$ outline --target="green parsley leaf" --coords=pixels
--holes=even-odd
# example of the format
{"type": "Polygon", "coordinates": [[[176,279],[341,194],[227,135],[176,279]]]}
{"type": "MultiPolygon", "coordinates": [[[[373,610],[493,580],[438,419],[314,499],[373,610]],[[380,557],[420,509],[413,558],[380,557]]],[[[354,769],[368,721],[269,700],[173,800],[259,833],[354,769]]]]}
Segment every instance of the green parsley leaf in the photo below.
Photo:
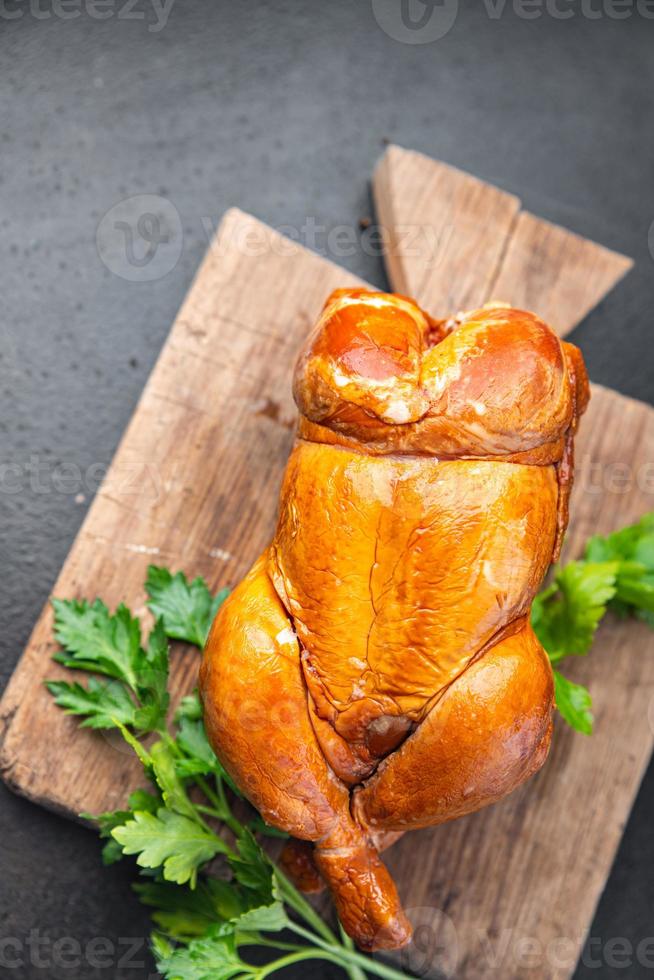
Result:
{"type": "Polygon", "coordinates": [[[55,615],[55,635],[64,650],[53,658],[69,668],[97,673],[113,678],[111,682],[103,684],[94,678],[86,688],[79,684],[52,683],[49,687],[60,705],[71,713],[86,715],[85,727],[112,728],[116,721],[142,732],[163,729],[169,704],[168,683],[168,646],[163,624],[157,622],[150,636],[147,650],[142,649],[140,623],[123,604],[112,614],[99,599],[91,605],[84,601],[70,600],[53,600],[55,615]],[[136,695],[138,705],[133,702],[128,689],[136,695]]]}
{"type": "Polygon", "coordinates": [[[213,598],[205,581],[200,576],[189,583],[183,571],[173,575],[167,568],[151,565],[148,570],[146,589],[149,597],[148,604],[155,616],[162,618],[167,636],[203,647],[216,612],[228,594],[229,589],[223,589],[213,598]]]}
{"type": "Polygon", "coordinates": [[[142,788],[131,793],[128,800],[129,810],[116,810],[95,815],[85,812],[79,814],[82,819],[92,821],[97,824],[101,839],[107,839],[102,851],[102,859],[105,866],[114,863],[122,858],[123,854],[122,848],[112,836],[113,829],[126,823],[132,816],[133,810],[143,810],[153,813],[160,807],[162,801],[142,788]]]}
{"type": "Polygon", "coordinates": [[[87,688],[76,682],[54,681],[46,682],[46,687],[54,697],[56,704],[64,709],[66,714],[84,716],[81,726],[99,729],[106,729],[115,727],[116,718],[124,725],[136,726],[137,709],[125,686],[118,681],[102,681],[96,678],[90,678],[87,688]]]}
{"type": "Polygon", "coordinates": [[[196,689],[192,694],[182,698],[175,714],[175,720],[178,724],[182,719],[186,718],[192,721],[203,719],[203,711],[198,692],[196,689]]]}
{"type": "Polygon", "coordinates": [[[573,561],[556,573],[553,584],[536,597],[533,604],[531,619],[534,630],[553,664],[571,654],[584,654],[589,650],[597,627],[606,610],[607,603],[615,596],[617,575],[619,566],[617,562],[595,562],[573,561]]]}
{"type": "Polygon", "coordinates": [[[288,926],[288,921],[276,880],[274,867],[248,828],[243,828],[236,842],[238,855],[229,855],[228,860],[236,880],[241,887],[241,894],[246,906],[231,917],[230,921],[238,932],[278,931],[288,926]]]}
{"type": "Polygon", "coordinates": [[[155,945],[154,949],[158,970],[166,980],[230,980],[237,977],[250,978],[255,974],[241,959],[237,951],[234,937],[229,935],[203,939],[192,940],[187,946],[176,949],[163,956],[161,954],[161,946],[155,945]]]}
{"type": "Polygon", "coordinates": [[[238,838],[236,845],[238,854],[229,856],[228,860],[236,879],[249,893],[252,901],[257,900],[255,904],[264,905],[270,905],[275,897],[273,888],[274,880],[274,873],[273,866],[250,831],[244,828],[242,835],[238,838]]]}
{"type": "Polygon", "coordinates": [[[95,816],[87,813],[81,813],[80,818],[92,820],[98,824],[101,839],[107,840],[101,852],[103,864],[106,866],[115,863],[121,859],[123,855],[121,846],[110,836],[114,828],[121,825],[132,816],[130,811],[117,810],[100,814],[95,816]]]}
{"type": "Polygon", "coordinates": [[[594,536],[588,542],[584,556],[587,561],[618,561],[619,565],[616,581],[616,594],[610,606],[623,616],[632,611],[651,623],[651,618],[654,613],[654,513],[649,513],[638,522],[606,536],[594,536]]]}
{"type": "Polygon", "coordinates": [[[101,850],[101,859],[104,866],[109,866],[121,860],[123,856],[123,852],[121,846],[110,836],[104,845],[101,850]]]}
{"type": "Polygon", "coordinates": [[[216,756],[208,741],[202,719],[203,713],[198,691],[182,699],[175,715],[178,731],[176,742],[186,757],[177,760],[176,767],[178,774],[184,778],[199,775],[213,775],[225,782],[236,796],[242,798],[242,794],[216,756]]]}
{"type": "Polygon", "coordinates": [[[121,845],[124,854],[136,854],[139,866],[147,868],[163,868],[164,879],[181,884],[190,882],[192,889],[196,884],[197,869],[219,853],[225,853],[227,847],[217,836],[194,820],[161,806],[156,814],[138,810],[128,822],[111,830],[113,838],[121,845]]]}
{"type": "Polygon", "coordinates": [[[647,567],[643,562],[625,560],[620,563],[616,585],[616,602],[626,606],[627,611],[633,611],[639,614],[654,613],[654,572],[648,571],[647,567]]]}
{"type": "Polygon", "coordinates": [[[173,944],[164,936],[155,932],[151,934],[151,948],[154,956],[157,962],[171,956],[175,948],[173,944]]]}
{"type": "Polygon", "coordinates": [[[137,691],[142,705],[136,713],[135,727],[142,731],[162,730],[165,725],[170,699],[168,691],[169,659],[169,647],[162,621],[158,619],[148,639],[148,646],[139,671],[137,691]]]}
{"type": "Polygon", "coordinates": [[[198,813],[195,806],[189,798],[185,787],[176,770],[176,759],[169,745],[163,741],[159,741],[150,748],[150,756],[156,781],[160,788],[166,805],[170,808],[193,819],[198,820],[198,813]]]}
{"type": "Polygon", "coordinates": [[[195,891],[167,882],[151,882],[135,885],[134,889],[143,903],[156,909],[152,916],[154,921],[169,935],[181,941],[205,935],[217,922],[226,922],[241,915],[246,909],[242,899],[233,885],[218,878],[199,878],[195,891]]]}
{"type": "MultiPolygon", "coordinates": [[[[586,653],[590,647],[599,622],[609,607],[621,617],[634,613],[654,627],[654,513],[650,513],[634,524],[606,536],[596,535],[589,540],[582,560],[572,562],[556,572],[553,583],[539,594],[533,602],[531,617],[533,628],[554,665],[568,655],[586,653]]],[[[592,729],[592,720],[590,694],[583,686],[574,684],[555,672],[559,710],[569,723],[578,730],[589,734],[592,729]]]]}
{"type": "Polygon", "coordinates": [[[234,918],[232,923],[239,932],[280,931],[290,925],[281,898],[275,898],[270,904],[253,907],[239,916],[234,918]]]}
{"type": "Polygon", "coordinates": [[[131,793],[128,799],[129,806],[131,811],[140,810],[155,813],[161,805],[161,799],[144,789],[138,789],[131,793]]]}
{"type": "Polygon", "coordinates": [[[208,741],[202,720],[193,720],[182,714],[181,719],[178,712],[178,731],[176,739],[177,744],[186,757],[176,761],[176,771],[182,778],[200,775],[213,775],[224,781],[237,796],[242,797],[241,793],[216,756],[208,741]]]}
{"type": "Polygon", "coordinates": [[[55,636],[66,652],[54,658],[68,667],[100,673],[122,680],[135,691],[138,685],[138,673],[143,664],[144,656],[140,646],[140,623],[122,603],[112,616],[105,604],[97,598],[92,605],[85,601],[53,599],[52,603],[55,614],[55,636]]]}
{"type": "Polygon", "coordinates": [[[584,555],[585,561],[598,562],[617,560],[644,560],[646,555],[650,556],[650,569],[654,569],[654,511],[645,515],[636,523],[605,536],[592,536],[587,543],[584,555]]]}
{"type": "Polygon", "coordinates": [[[201,771],[208,775],[216,771],[216,766],[220,765],[209,743],[201,720],[192,721],[183,716],[179,724],[176,741],[183,752],[193,760],[198,761],[203,767],[201,771]]]}
{"type": "Polygon", "coordinates": [[[145,747],[125,726],[117,723],[125,740],[133,749],[139,758],[147,773],[160,788],[166,806],[180,814],[201,823],[200,813],[189,797],[185,786],[177,771],[177,759],[171,746],[169,738],[160,740],[151,746],[149,752],[145,747]]]}
{"type": "Polygon", "coordinates": [[[581,733],[588,735],[592,734],[593,726],[592,703],[590,694],[584,686],[576,684],[566,678],[558,671],[554,670],[555,699],[557,708],[568,724],[581,733]]]}

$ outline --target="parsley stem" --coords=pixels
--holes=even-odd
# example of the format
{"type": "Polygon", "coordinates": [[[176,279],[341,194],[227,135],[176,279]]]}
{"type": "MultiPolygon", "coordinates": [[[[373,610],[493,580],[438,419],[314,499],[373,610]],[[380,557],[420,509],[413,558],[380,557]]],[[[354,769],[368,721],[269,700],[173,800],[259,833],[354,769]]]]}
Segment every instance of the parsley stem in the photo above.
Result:
{"type": "Polygon", "coordinates": [[[225,790],[223,782],[220,776],[216,775],[214,780],[218,799],[220,800],[220,804],[223,810],[230,819],[233,819],[231,809],[225,790]]]}
{"type": "Polygon", "coordinates": [[[215,809],[216,813],[222,821],[225,819],[225,810],[220,799],[218,797],[211,789],[206,779],[200,775],[195,775],[194,780],[215,809]]]}
{"type": "Polygon", "coordinates": [[[302,917],[305,921],[309,925],[328,942],[334,944],[338,942],[337,938],[329,927],[281,870],[274,865],[274,872],[284,899],[290,907],[302,917]]]}
{"type": "Polygon", "coordinates": [[[327,951],[306,948],[302,951],[292,953],[258,969],[254,975],[258,980],[262,980],[266,977],[295,963],[312,959],[326,960],[342,967],[343,965],[342,961],[338,954],[327,951]]]}
{"type": "MultiPolygon", "coordinates": [[[[339,933],[343,945],[349,950],[355,952],[355,947],[353,941],[349,935],[345,931],[339,919],[338,925],[339,933]]],[[[357,966],[352,966],[347,969],[347,972],[351,980],[366,980],[363,970],[357,966]]]]}
{"type": "Polygon", "coordinates": [[[194,778],[196,783],[210,802],[213,808],[208,808],[196,805],[196,809],[211,813],[231,830],[234,835],[238,838],[243,836],[244,827],[233,815],[229,806],[220,778],[216,776],[216,781],[217,793],[212,790],[207,780],[203,776],[197,775],[194,778]]]}
{"type": "Polygon", "coordinates": [[[328,944],[318,937],[310,933],[302,927],[291,921],[288,925],[289,929],[324,950],[334,953],[340,957],[341,965],[345,969],[350,966],[360,967],[364,972],[371,973],[387,980],[408,980],[407,975],[391,967],[337,943],[336,947],[328,944]]]}
{"type": "MultiPolygon", "coordinates": [[[[250,935],[244,945],[254,945],[266,947],[282,951],[302,953],[306,955],[308,947],[304,944],[300,945],[288,943],[278,940],[268,939],[264,936],[260,934],[255,937],[250,935]]],[[[339,959],[339,963],[345,971],[351,980],[366,980],[365,972],[358,966],[346,966],[339,959]]],[[[339,928],[343,941],[343,946],[349,950],[354,952],[354,945],[352,941],[339,924],[339,928]]],[[[279,961],[276,961],[276,966],[279,970],[279,961]]],[[[315,957],[315,951],[310,954],[315,957]]]]}
{"type": "Polygon", "coordinates": [[[195,809],[202,813],[204,813],[215,818],[219,820],[223,820],[222,814],[213,807],[197,803],[194,803],[195,809]]]}
{"type": "Polygon", "coordinates": [[[266,939],[263,935],[259,934],[254,939],[252,935],[248,935],[246,940],[244,940],[243,945],[250,946],[261,946],[284,951],[298,952],[307,950],[306,944],[287,943],[280,940],[272,940],[266,939]]]}

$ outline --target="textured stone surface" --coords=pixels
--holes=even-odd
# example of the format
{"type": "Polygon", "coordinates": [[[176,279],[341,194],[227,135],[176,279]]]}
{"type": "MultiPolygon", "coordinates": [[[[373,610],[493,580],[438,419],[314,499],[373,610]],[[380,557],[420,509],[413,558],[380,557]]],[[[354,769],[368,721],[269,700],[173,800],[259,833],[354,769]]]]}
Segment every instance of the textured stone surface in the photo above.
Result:
{"type": "MultiPolygon", "coordinates": [[[[0,360],[1,460],[20,467],[4,471],[0,499],[4,570],[0,599],[0,685],[5,684],[97,485],[98,468],[109,461],[219,216],[233,203],[276,226],[291,226],[308,245],[314,227],[316,248],[368,280],[385,283],[379,258],[326,232],[371,214],[368,179],[385,138],[441,158],[519,194],[526,208],[634,257],[637,268],[576,332],[594,380],[652,402],[650,329],[654,279],[647,232],[654,216],[652,108],[654,100],[653,23],[640,17],[559,20],[544,12],[537,21],[517,18],[509,6],[493,20],[483,5],[461,2],[457,20],[446,37],[424,46],[398,43],[378,28],[368,0],[327,4],[176,1],[165,29],[152,33],[153,9],[143,1],[133,9],[147,19],[36,18],[25,4],[22,17],[1,22],[0,48],[0,250],[3,272],[0,360]],[[179,259],[167,276],[151,282],[131,282],[111,272],[98,258],[95,230],[109,207],[137,194],[160,194],[176,208],[184,233],[179,259]]],[[[119,966],[128,946],[94,964],[61,946],[55,964],[52,941],[68,935],[78,942],[146,935],[147,919],[129,893],[130,868],[101,869],[95,836],[11,796],[0,786],[0,934],[23,941],[38,930],[12,977],[141,980],[153,969],[140,952],[119,966]]],[[[654,931],[652,926],[654,775],[649,771],[591,933],[603,943],[623,936],[635,946],[654,931]]],[[[597,941],[576,977],[650,976],[643,954],[627,970],[620,952],[602,956],[597,941]]]]}

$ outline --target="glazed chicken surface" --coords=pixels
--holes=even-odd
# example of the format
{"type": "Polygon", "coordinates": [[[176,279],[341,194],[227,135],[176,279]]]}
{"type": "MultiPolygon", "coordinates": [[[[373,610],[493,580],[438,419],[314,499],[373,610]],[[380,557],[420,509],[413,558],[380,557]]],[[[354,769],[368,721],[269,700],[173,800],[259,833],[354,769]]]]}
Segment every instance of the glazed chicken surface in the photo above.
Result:
{"type": "Polygon", "coordinates": [[[567,523],[574,432],[589,395],[582,355],[533,314],[495,303],[445,322],[432,319],[405,297],[358,289],[336,291],[330,298],[296,365],[294,392],[301,420],[281,491],[279,518],[274,540],[218,612],[207,643],[200,674],[208,735],[225,768],[267,822],[312,845],[293,843],[286,848],[285,867],[307,891],[326,881],[345,929],[364,950],[399,947],[409,941],[412,931],[378,852],[407,830],[437,824],[470,813],[506,795],[542,766],[549,748],[553,702],[552,668],[529,623],[530,605],[551,562],[556,558],[567,523]]]}

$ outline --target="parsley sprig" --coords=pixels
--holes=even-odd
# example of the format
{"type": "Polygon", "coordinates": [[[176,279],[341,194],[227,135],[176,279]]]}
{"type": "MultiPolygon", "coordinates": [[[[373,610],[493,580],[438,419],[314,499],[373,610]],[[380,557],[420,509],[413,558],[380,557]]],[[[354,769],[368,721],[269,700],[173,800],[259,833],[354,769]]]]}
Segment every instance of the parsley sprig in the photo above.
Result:
{"type": "Polygon", "coordinates": [[[654,626],[654,513],[649,513],[638,522],[606,536],[596,535],[589,540],[582,558],[554,571],[552,583],[536,597],[532,607],[532,625],[554,668],[555,696],[558,710],[571,727],[585,734],[591,734],[593,727],[592,703],[590,694],[586,688],[569,680],[556,667],[567,656],[588,654],[598,626],[609,608],[622,617],[634,615],[654,626]]]}
{"type": "Polygon", "coordinates": [[[117,729],[138,756],[151,787],[132,792],[124,809],[97,815],[81,815],[96,822],[104,843],[102,857],[106,865],[133,855],[142,877],[134,887],[141,901],[151,907],[155,926],[151,944],[159,972],[167,980],[261,980],[291,964],[318,959],[340,966],[352,980],[363,980],[369,975],[395,980],[406,980],[406,974],[357,952],[346,935],[337,936],[262,849],[258,839],[262,835],[283,836],[254,813],[250,819],[236,817],[231,801],[239,793],[213,751],[205,735],[200,702],[196,692],[182,699],[171,720],[169,716],[169,639],[182,640],[202,648],[214,616],[228,590],[213,596],[202,578],[189,582],[183,573],[150,566],[146,584],[148,604],[157,621],[145,643],[141,623],[123,604],[112,614],[101,601],[54,600],[55,635],[63,650],[54,659],[67,667],[92,674],[87,683],[52,681],[47,685],[59,706],[80,719],[80,725],[97,729],[117,729]],[[274,958],[260,966],[249,962],[248,948],[265,947],[274,958]]]}
{"type": "MultiPolygon", "coordinates": [[[[146,582],[148,604],[157,621],[144,643],[141,623],[123,604],[112,614],[101,601],[54,600],[55,635],[63,650],[54,658],[66,667],[92,674],[86,684],[56,680],[47,684],[58,705],[88,728],[118,729],[140,760],[151,787],[131,793],[125,809],[85,818],[94,819],[104,840],[103,859],[106,864],[134,855],[143,879],[134,887],[141,901],[150,907],[155,928],[151,942],[159,971],[166,980],[260,980],[296,962],[319,959],[340,966],[352,980],[364,980],[367,974],[398,980],[407,975],[357,952],[345,934],[337,936],[264,852],[256,836],[281,834],[255,814],[248,820],[237,817],[230,801],[238,792],[207,741],[197,692],[182,699],[173,717],[169,720],[169,638],[203,647],[212,619],[228,591],[213,596],[201,577],[189,582],[184,574],[151,565],[146,582]],[[248,962],[247,949],[256,945],[274,950],[277,957],[262,967],[248,962]],[[209,874],[209,866],[221,861],[220,876],[209,874]]],[[[587,654],[601,620],[609,607],[620,616],[634,614],[654,626],[654,513],[612,535],[591,537],[582,558],[556,570],[551,583],[537,596],[532,608],[532,624],[553,665],[557,706],[564,719],[577,730],[590,735],[593,723],[590,692],[561,674],[557,667],[566,656],[587,654]]]]}

